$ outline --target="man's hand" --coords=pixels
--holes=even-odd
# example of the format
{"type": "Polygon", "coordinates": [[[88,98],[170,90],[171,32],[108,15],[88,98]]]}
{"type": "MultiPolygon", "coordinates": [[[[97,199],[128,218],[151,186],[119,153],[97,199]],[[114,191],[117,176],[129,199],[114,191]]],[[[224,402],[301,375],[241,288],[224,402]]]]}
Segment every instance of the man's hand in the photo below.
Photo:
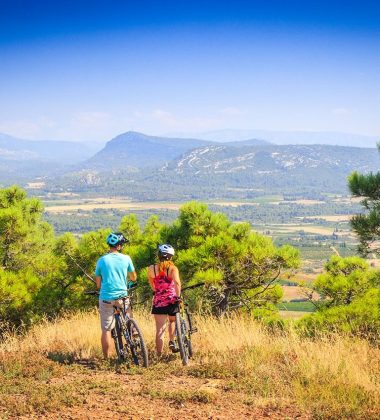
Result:
{"type": "Polygon", "coordinates": [[[133,272],[129,272],[128,275],[130,281],[135,282],[137,281],[137,274],[134,270],[133,272]]]}
{"type": "Polygon", "coordinates": [[[97,289],[99,290],[101,286],[101,276],[96,276],[95,279],[97,289]]]}

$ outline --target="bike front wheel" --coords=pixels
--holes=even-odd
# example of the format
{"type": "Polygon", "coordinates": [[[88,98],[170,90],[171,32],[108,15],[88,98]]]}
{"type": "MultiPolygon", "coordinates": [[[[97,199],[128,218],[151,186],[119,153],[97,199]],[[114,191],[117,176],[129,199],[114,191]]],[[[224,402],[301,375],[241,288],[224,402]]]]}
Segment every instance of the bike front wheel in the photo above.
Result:
{"type": "Polygon", "coordinates": [[[127,328],[129,336],[130,342],[130,349],[132,356],[133,361],[135,365],[144,367],[148,367],[149,364],[148,353],[146,345],[138,323],[134,319],[130,318],[127,322],[127,328]]]}
{"type": "Polygon", "coordinates": [[[121,330],[120,321],[119,319],[115,319],[115,327],[111,330],[111,334],[114,341],[115,348],[117,355],[118,359],[120,362],[124,360],[126,355],[124,350],[123,339],[121,330]]]}
{"type": "Polygon", "coordinates": [[[182,318],[180,313],[176,313],[175,325],[176,327],[176,334],[180,355],[181,355],[182,363],[184,366],[188,365],[190,356],[189,351],[189,347],[188,330],[186,321],[182,318]]]}
{"type": "Polygon", "coordinates": [[[192,321],[190,313],[186,311],[186,319],[185,319],[187,331],[187,340],[189,357],[190,359],[193,355],[193,348],[191,339],[192,329],[193,329],[192,325],[192,321]]]}

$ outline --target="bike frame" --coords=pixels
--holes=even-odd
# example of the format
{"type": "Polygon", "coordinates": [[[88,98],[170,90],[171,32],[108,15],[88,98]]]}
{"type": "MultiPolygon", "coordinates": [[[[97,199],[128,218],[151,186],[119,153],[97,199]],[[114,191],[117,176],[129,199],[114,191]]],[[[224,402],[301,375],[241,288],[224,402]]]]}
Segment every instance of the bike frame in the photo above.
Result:
{"type": "MultiPolygon", "coordinates": [[[[140,329],[136,320],[133,319],[128,313],[128,309],[132,307],[129,297],[122,297],[122,303],[121,307],[113,305],[114,313],[113,312],[114,326],[111,331],[111,334],[114,341],[117,354],[120,361],[125,360],[129,352],[131,353],[134,364],[140,365],[139,357],[142,357],[142,366],[147,367],[149,365],[147,349],[140,329]],[[127,301],[129,305],[127,308],[127,301]]],[[[84,292],[93,295],[99,295],[97,291],[84,292]]]]}
{"type": "MultiPolygon", "coordinates": [[[[189,361],[193,354],[193,351],[191,339],[191,335],[197,331],[192,324],[192,319],[191,314],[188,309],[188,304],[184,300],[181,292],[181,299],[179,302],[179,313],[176,314],[176,332],[177,340],[182,361],[183,365],[187,365],[189,361]]],[[[196,288],[204,285],[204,283],[200,283],[195,285],[186,287],[182,289],[182,292],[186,290],[196,288]]]]}

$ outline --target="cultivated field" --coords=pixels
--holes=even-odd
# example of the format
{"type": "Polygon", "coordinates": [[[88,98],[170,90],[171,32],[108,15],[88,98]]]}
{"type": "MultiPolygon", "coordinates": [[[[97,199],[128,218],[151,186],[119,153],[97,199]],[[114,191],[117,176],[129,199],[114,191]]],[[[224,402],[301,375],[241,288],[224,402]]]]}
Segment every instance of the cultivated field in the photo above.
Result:
{"type": "Polygon", "coordinates": [[[161,209],[178,210],[183,203],[171,203],[149,202],[131,202],[130,200],[120,199],[96,198],[98,199],[68,200],[62,202],[58,202],[55,200],[51,202],[45,200],[45,211],[53,213],[68,213],[79,210],[86,211],[90,211],[98,209],[132,210],[143,210],[154,209],[159,210],[161,209]]]}

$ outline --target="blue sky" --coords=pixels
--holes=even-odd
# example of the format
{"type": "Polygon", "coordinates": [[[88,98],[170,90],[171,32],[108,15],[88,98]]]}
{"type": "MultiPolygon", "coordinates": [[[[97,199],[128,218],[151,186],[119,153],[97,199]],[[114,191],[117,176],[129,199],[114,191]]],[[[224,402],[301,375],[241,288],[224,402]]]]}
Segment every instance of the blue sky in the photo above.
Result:
{"type": "Polygon", "coordinates": [[[380,6],[377,1],[222,1],[79,1],[0,0],[0,132],[31,139],[54,139],[102,141],[131,129],[152,134],[175,133],[195,133],[228,128],[249,129],[330,131],[341,131],[380,136],[380,6]]]}

